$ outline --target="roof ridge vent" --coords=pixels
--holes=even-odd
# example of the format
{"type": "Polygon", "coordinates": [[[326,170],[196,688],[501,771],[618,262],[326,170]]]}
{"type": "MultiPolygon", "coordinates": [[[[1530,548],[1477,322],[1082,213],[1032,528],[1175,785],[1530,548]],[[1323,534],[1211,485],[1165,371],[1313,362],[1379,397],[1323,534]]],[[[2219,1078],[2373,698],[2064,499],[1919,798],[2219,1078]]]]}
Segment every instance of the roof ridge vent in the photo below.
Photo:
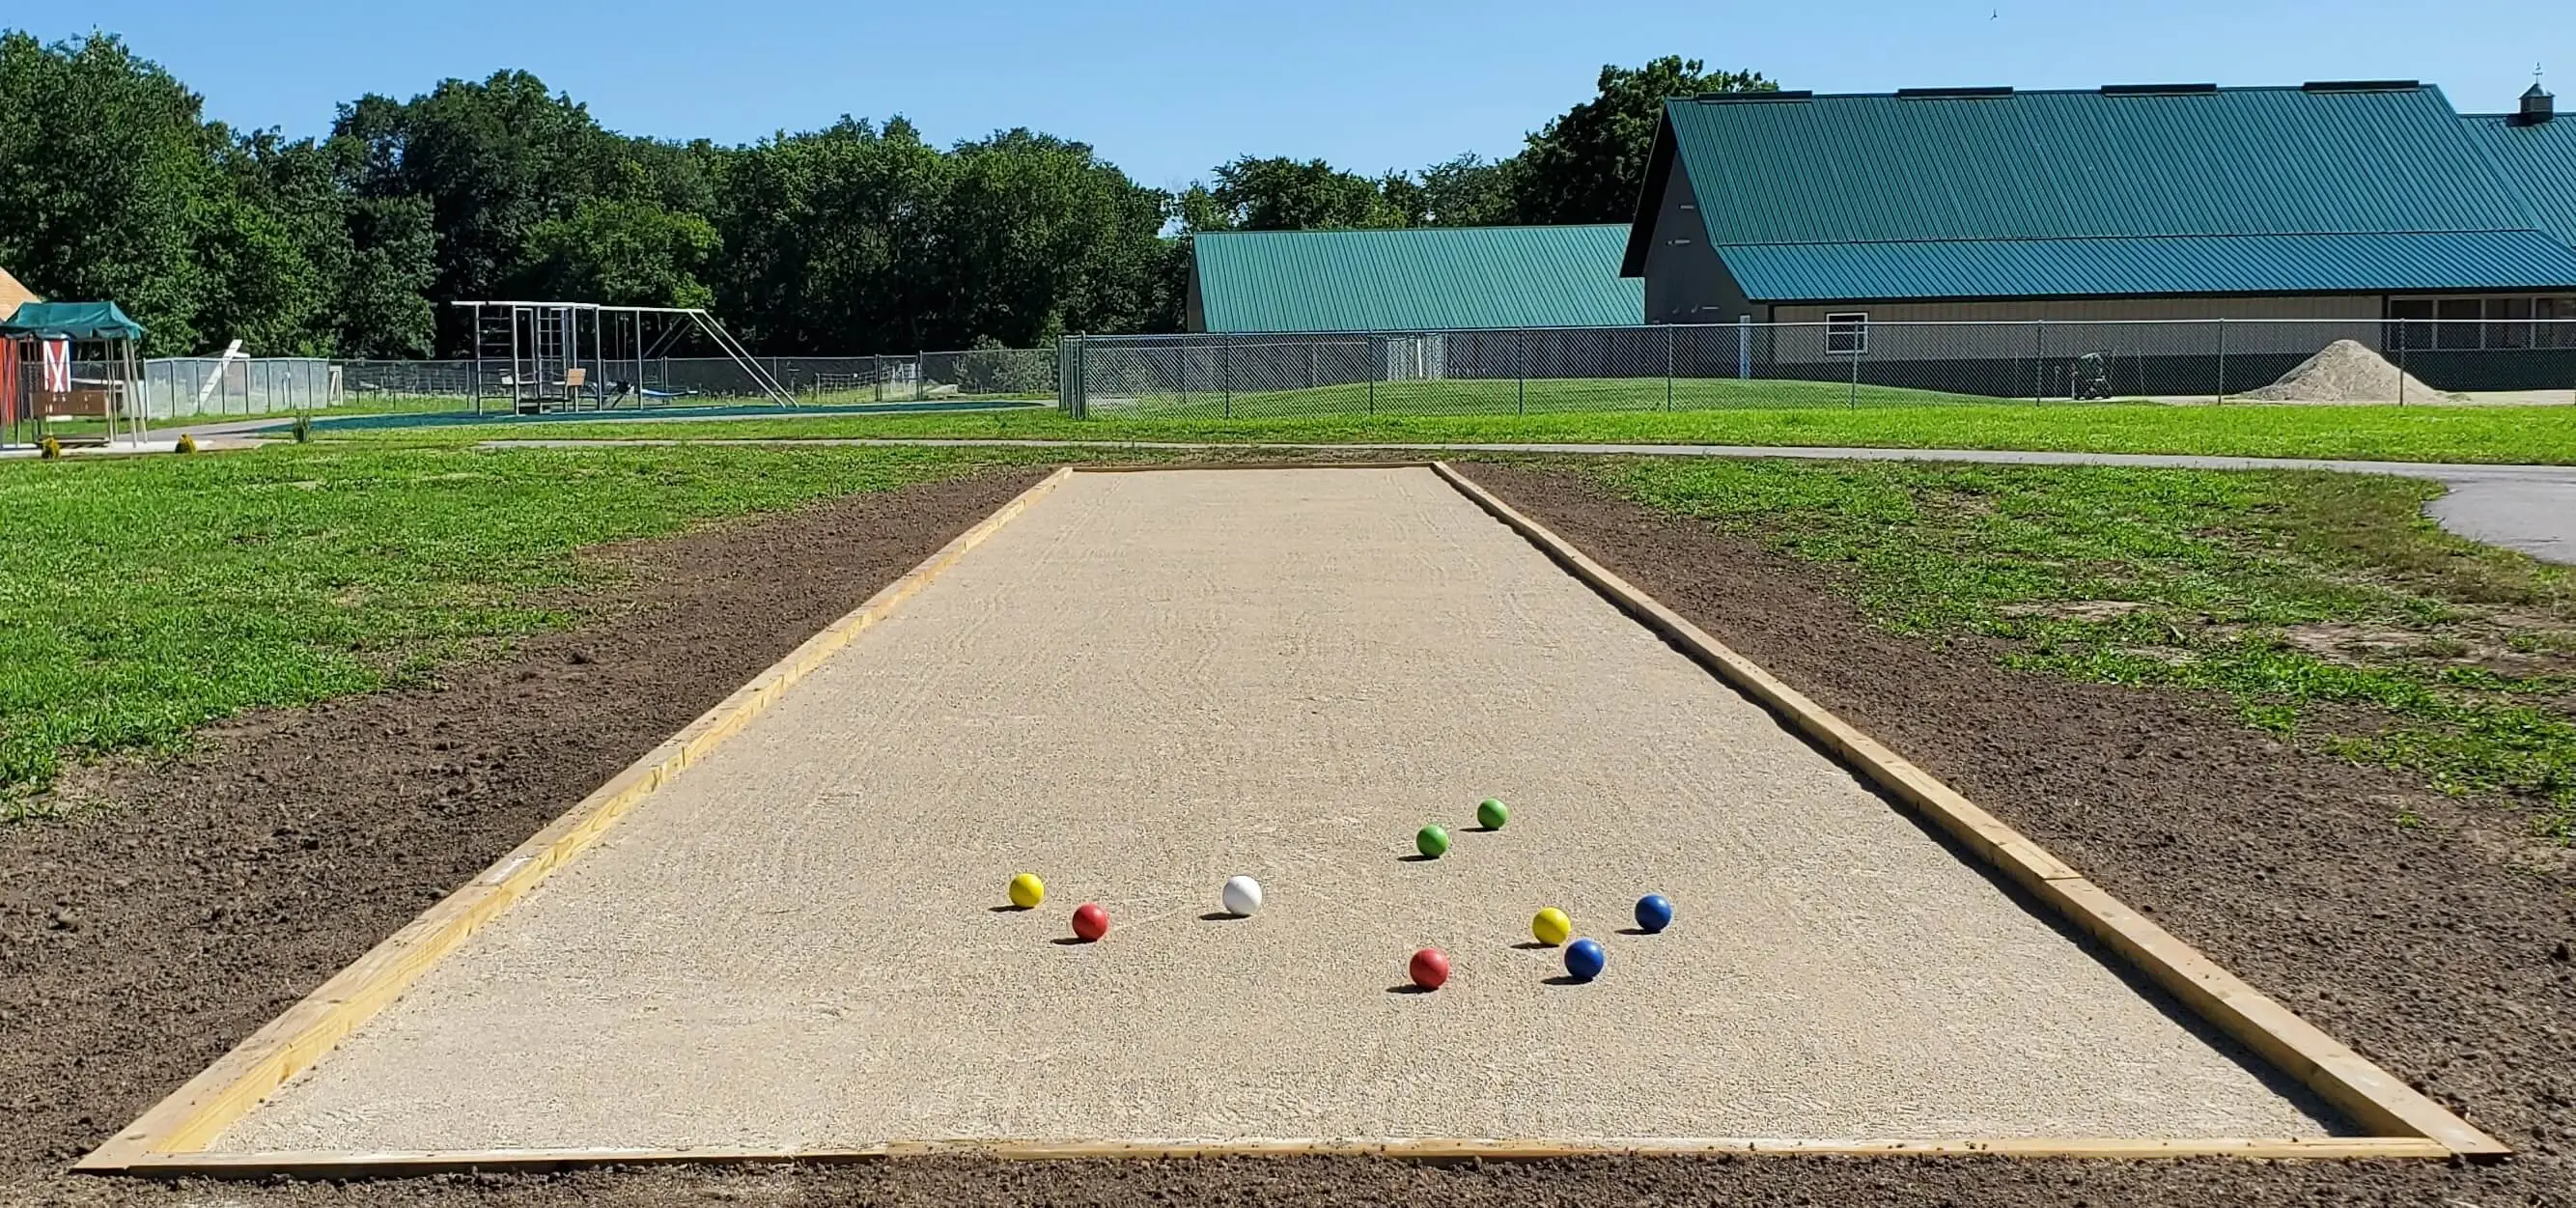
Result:
{"type": "Polygon", "coordinates": [[[1813,90],[1771,90],[1766,91],[1732,92],[1715,92],[1698,94],[1688,99],[1703,103],[1752,103],[1782,101],[1806,101],[1814,99],[1813,90]]]}
{"type": "Polygon", "coordinates": [[[1900,98],[1910,99],[1977,98],[2008,97],[2015,93],[2011,86],[1977,86],[1973,87],[1897,88],[1895,95],[1900,98]]]}
{"type": "Polygon", "coordinates": [[[2104,95],[2186,95],[2213,94],[2219,90],[2215,83],[2161,83],[2157,84],[2104,84],[2099,91],[2104,95]]]}
{"type": "Polygon", "coordinates": [[[2385,80],[2339,80],[2306,82],[2300,86],[2302,91],[2311,93],[2346,92],[2410,91],[2420,89],[2420,81],[2408,79],[2389,79],[2385,80]]]}

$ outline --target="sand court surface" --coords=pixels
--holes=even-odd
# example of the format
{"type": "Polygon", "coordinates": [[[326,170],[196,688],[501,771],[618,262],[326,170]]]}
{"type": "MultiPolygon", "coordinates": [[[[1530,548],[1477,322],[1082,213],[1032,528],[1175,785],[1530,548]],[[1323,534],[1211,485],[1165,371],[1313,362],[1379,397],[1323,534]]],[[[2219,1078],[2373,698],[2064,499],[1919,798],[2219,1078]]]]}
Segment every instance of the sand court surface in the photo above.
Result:
{"type": "Polygon", "coordinates": [[[216,1138],[210,1152],[858,1146],[903,1139],[2314,1137],[2349,1131],[2307,1097],[2039,914],[1748,701],[1618,611],[1426,469],[1077,474],[963,558],[439,964],[341,1046],[216,1138]],[[1610,952],[1599,982],[1565,985],[1556,952],[1527,947],[1531,912],[1553,904],[1610,952]],[[1409,953],[1426,944],[1448,950],[1456,973],[1438,994],[1397,993],[1409,953]],[[1251,919],[1215,918],[1220,883],[1239,872],[1262,880],[1269,902],[1251,919]],[[1671,896],[1678,918],[1664,935],[1622,934],[1644,892],[1671,896]],[[1061,942],[1080,901],[1107,906],[1114,930],[1099,944],[1061,942]],[[1033,912],[1004,909],[1004,883],[1020,870],[1044,877],[1051,896],[1033,912]],[[1406,859],[1424,822],[1451,829],[1446,859],[1406,859]],[[1472,829],[1484,796],[1512,804],[1506,829],[1472,829]]]}

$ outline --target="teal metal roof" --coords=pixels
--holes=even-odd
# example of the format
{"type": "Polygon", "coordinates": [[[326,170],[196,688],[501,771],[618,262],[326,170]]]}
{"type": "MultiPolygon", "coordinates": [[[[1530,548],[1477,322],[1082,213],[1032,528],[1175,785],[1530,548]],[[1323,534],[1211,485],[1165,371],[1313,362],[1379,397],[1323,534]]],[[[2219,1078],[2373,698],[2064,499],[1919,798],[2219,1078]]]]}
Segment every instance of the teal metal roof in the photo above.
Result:
{"type": "Polygon", "coordinates": [[[21,304],[10,317],[0,323],[0,334],[21,337],[65,338],[79,340],[125,339],[140,340],[145,331],[112,302],[31,302],[21,304]]]}
{"type": "Polygon", "coordinates": [[[2356,293],[2480,289],[2551,289],[2576,284],[2576,251],[2539,231],[2370,234],[2183,236],[2025,240],[1955,240],[1858,243],[1737,245],[1722,249],[1725,262],[1749,296],[1775,302],[2213,294],[2356,293]]]}
{"type": "Polygon", "coordinates": [[[2520,185],[2527,211],[2538,225],[2569,245],[2576,245],[2576,114],[2527,125],[2517,123],[2508,115],[2471,115],[2462,118],[2464,128],[2490,155],[2509,184],[2520,185]]]}
{"type": "Polygon", "coordinates": [[[1393,331],[1523,327],[1634,326],[1643,320],[1643,282],[1621,277],[1618,265],[1630,231],[1626,224],[1603,225],[1206,233],[1194,237],[1194,280],[1205,330],[1217,332],[1393,331]]]}
{"type": "Polygon", "coordinates": [[[2576,285],[2563,241],[2495,238],[2390,238],[2539,230],[2525,191],[2504,184],[2495,154],[2480,145],[2436,88],[2408,86],[2201,88],[1761,97],[1668,101],[1650,169],[1648,206],[1624,258],[1623,272],[1642,272],[1654,196],[1676,163],[1687,172],[1712,244],[1754,300],[2472,289],[2576,285]],[[1767,245],[1860,245],[1860,249],[1757,251],[1767,245]]]}

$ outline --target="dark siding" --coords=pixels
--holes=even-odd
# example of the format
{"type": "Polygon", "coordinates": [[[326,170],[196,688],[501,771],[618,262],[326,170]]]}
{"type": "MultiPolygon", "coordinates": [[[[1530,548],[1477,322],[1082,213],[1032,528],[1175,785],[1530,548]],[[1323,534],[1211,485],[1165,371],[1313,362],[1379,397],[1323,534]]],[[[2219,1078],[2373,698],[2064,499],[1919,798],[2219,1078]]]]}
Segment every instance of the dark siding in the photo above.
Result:
{"type": "Polygon", "coordinates": [[[1185,314],[1184,329],[1189,332],[1202,332],[1206,330],[1204,308],[1201,291],[1199,270],[1194,257],[1188,269],[1185,292],[1185,314]]]}
{"type": "Polygon", "coordinates": [[[1652,323],[1729,323],[1750,312],[1745,299],[1711,247],[1687,172],[1679,162],[1673,162],[1655,218],[1645,259],[1645,321],[1652,323]]]}

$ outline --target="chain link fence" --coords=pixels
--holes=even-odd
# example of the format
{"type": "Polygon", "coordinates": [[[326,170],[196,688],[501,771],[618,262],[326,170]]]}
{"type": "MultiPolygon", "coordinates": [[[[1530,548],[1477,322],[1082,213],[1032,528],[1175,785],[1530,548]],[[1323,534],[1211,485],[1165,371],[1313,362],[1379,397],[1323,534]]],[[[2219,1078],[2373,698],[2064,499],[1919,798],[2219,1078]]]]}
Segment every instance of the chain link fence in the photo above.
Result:
{"type": "MultiPolygon", "coordinates": [[[[804,405],[835,406],[948,400],[1052,400],[1057,392],[1055,350],[995,348],[893,355],[758,357],[753,362],[804,405]]],[[[758,377],[741,363],[723,357],[654,359],[643,364],[642,383],[596,383],[586,405],[609,409],[729,405],[768,401],[758,377]]],[[[351,361],[340,363],[350,405],[378,411],[454,411],[471,407],[477,395],[477,365],[471,360],[449,361],[351,361]]],[[[499,376],[510,371],[506,364],[486,362],[480,392],[487,404],[508,394],[499,376]]]]}
{"type": "Polygon", "coordinates": [[[1067,415],[1242,417],[1365,414],[1467,414],[1817,406],[1863,407],[2112,401],[2173,403],[2286,402],[2321,404],[2576,404],[2576,320],[2196,320],[2104,322],[1874,322],[1857,313],[1809,323],[1262,335],[1214,334],[1070,337],[1059,346],[1060,406],[1067,415]]]}
{"type": "Polygon", "coordinates": [[[250,416],[339,407],[346,401],[343,369],[329,360],[314,358],[207,358],[151,358],[141,364],[140,396],[148,418],[154,421],[194,417],[250,416]]]}

